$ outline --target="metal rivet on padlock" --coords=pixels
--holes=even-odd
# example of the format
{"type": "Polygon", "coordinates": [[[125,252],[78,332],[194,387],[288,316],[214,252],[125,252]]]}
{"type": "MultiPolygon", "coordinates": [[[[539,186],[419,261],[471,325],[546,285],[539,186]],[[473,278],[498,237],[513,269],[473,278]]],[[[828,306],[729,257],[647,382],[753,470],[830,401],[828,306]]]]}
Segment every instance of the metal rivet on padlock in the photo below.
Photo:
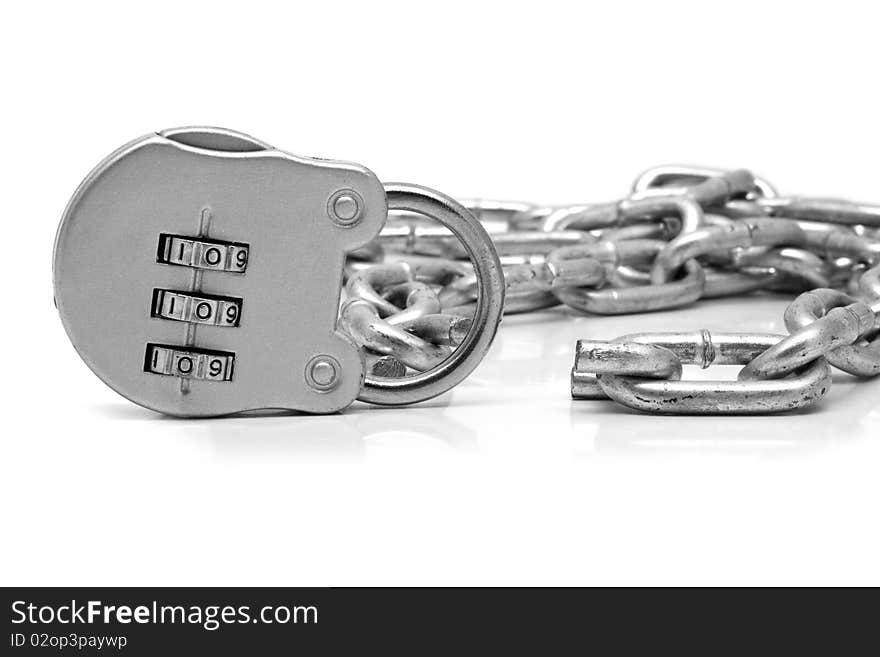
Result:
{"type": "Polygon", "coordinates": [[[328,203],[328,213],[335,222],[342,226],[354,226],[360,219],[363,206],[363,201],[355,190],[345,189],[338,191],[332,195],[328,203]]]}
{"type": "Polygon", "coordinates": [[[333,389],[339,381],[340,373],[340,368],[339,363],[331,356],[325,355],[321,355],[313,358],[308,364],[306,368],[306,381],[313,389],[321,391],[328,391],[333,389]]]}
{"type": "MultiPolygon", "coordinates": [[[[380,403],[408,403],[429,398],[448,390],[471,372],[488,349],[500,320],[504,289],[500,265],[486,231],[468,211],[444,195],[411,185],[383,186],[373,173],[360,165],[293,156],[238,132],[212,128],[183,128],[147,135],[124,146],[101,163],[78,188],[65,211],[56,239],[53,270],[57,308],[70,338],[82,358],[105,383],[133,402],[164,413],[183,416],[213,416],[258,409],[282,409],[324,413],[340,410],[359,398],[380,403]],[[337,324],[345,255],[372,241],[385,224],[389,205],[434,217],[462,239],[472,258],[481,292],[471,329],[457,350],[431,370],[397,379],[367,377],[364,352],[337,324]]],[[[400,372],[397,361],[374,371],[400,372]]]]}

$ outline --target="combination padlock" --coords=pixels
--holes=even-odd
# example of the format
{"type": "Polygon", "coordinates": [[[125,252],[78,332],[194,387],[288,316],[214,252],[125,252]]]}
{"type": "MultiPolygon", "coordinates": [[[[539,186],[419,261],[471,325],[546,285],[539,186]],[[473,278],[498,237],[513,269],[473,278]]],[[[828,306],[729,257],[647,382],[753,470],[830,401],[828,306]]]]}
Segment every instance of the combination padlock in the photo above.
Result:
{"type": "Polygon", "coordinates": [[[120,148],[98,165],[80,185],[65,210],[56,238],[54,257],[55,302],[66,330],[80,356],[105,383],[131,401],[159,412],[180,416],[215,416],[260,409],[281,409],[320,413],[342,410],[357,398],[381,404],[413,403],[441,394],[463,380],[479,363],[491,343],[501,318],[504,286],[500,264],[488,234],[468,210],[446,196],[415,185],[383,185],[370,170],[355,164],[293,156],[244,134],[216,128],[182,128],[146,135],[120,148]],[[462,240],[476,274],[479,292],[470,332],[447,359],[431,369],[401,378],[367,376],[363,352],[337,324],[345,257],[380,234],[389,210],[404,210],[438,220],[462,240]]]}

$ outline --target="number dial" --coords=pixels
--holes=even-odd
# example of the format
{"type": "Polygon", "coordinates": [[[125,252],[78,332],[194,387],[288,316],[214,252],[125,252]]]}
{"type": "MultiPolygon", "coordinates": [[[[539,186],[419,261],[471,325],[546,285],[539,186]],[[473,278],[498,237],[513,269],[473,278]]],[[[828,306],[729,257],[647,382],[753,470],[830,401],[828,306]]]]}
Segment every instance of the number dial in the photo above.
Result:
{"type": "Polygon", "coordinates": [[[249,254],[249,245],[245,243],[226,242],[201,238],[195,238],[177,235],[160,234],[157,261],[161,263],[209,270],[236,273],[242,273],[246,271],[249,254]]]}
{"type": "Polygon", "coordinates": [[[208,381],[232,381],[235,357],[233,353],[166,345],[148,344],[146,349],[144,365],[144,371],[167,376],[208,381]]]}
{"type": "Polygon", "coordinates": [[[222,327],[238,327],[241,320],[243,299],[228,297],[214,295],[196,294],[176,290],[154,289],[151,315],[156,318],[222,327]]]}

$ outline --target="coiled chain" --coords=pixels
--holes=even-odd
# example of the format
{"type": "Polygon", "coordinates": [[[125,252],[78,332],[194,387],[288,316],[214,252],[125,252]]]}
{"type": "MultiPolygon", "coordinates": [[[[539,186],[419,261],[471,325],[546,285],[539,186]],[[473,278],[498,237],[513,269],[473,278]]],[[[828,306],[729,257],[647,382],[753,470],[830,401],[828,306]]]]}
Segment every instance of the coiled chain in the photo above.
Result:
{"type": "MultiPolygon", "coordinates": [[[[663,413],[768,413],[808,406],[822,397],[831,386],[830,365],[861,378],[880,374],[880,207],[833,199],[778,196],[773,186],[749,172],[663,165],[639,175],[625,199],[609,203],[546,207],[523,203],[476,201],[464,204],[488,229],[505,270],[505,314],[529,312],[563,304],[578,312],[606,315],[639,313],[683,307],[705,299],[764,292],[798,294],[783,316],[789,335],[693,332],[633,334],[610,341],[579,340],[571,380],[574,399],[610,398],[633,409],[663,413]],[[736,381],[682,381],[682,365],[743,365],[736,381]]],[[[465,250],[453,234],[413,213],[392,214],[379,238],[348,258],[346,296],[340,312],[340,325],[365,350],[370,376],[395,378],[431,369],[446,359],[468,334],[478,294],[477,280],[465,250]]]]}

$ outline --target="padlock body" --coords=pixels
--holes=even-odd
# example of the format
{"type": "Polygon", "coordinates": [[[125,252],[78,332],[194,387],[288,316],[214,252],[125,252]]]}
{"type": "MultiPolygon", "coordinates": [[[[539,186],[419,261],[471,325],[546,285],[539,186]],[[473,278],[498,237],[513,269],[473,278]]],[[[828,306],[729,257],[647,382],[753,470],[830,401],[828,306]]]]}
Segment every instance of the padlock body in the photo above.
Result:
{"type": "Polygon", "coordinates": [[[284,409],[323,413],[343,409],[358,396],[364,377],[363,355],[336,325],[345,254],[376,237],[387,215],[384,188],[372,172],[355,164],[296,157],[229,130],[193,129],[147,135],[123,147],[100,164],[79,187],[64,213],[55,244],[54,277],[56,304],[68,334],[81,357],[104,382],[128,399],[153,410],[180,416],[213,416],[258,409],[284,409]]]}

